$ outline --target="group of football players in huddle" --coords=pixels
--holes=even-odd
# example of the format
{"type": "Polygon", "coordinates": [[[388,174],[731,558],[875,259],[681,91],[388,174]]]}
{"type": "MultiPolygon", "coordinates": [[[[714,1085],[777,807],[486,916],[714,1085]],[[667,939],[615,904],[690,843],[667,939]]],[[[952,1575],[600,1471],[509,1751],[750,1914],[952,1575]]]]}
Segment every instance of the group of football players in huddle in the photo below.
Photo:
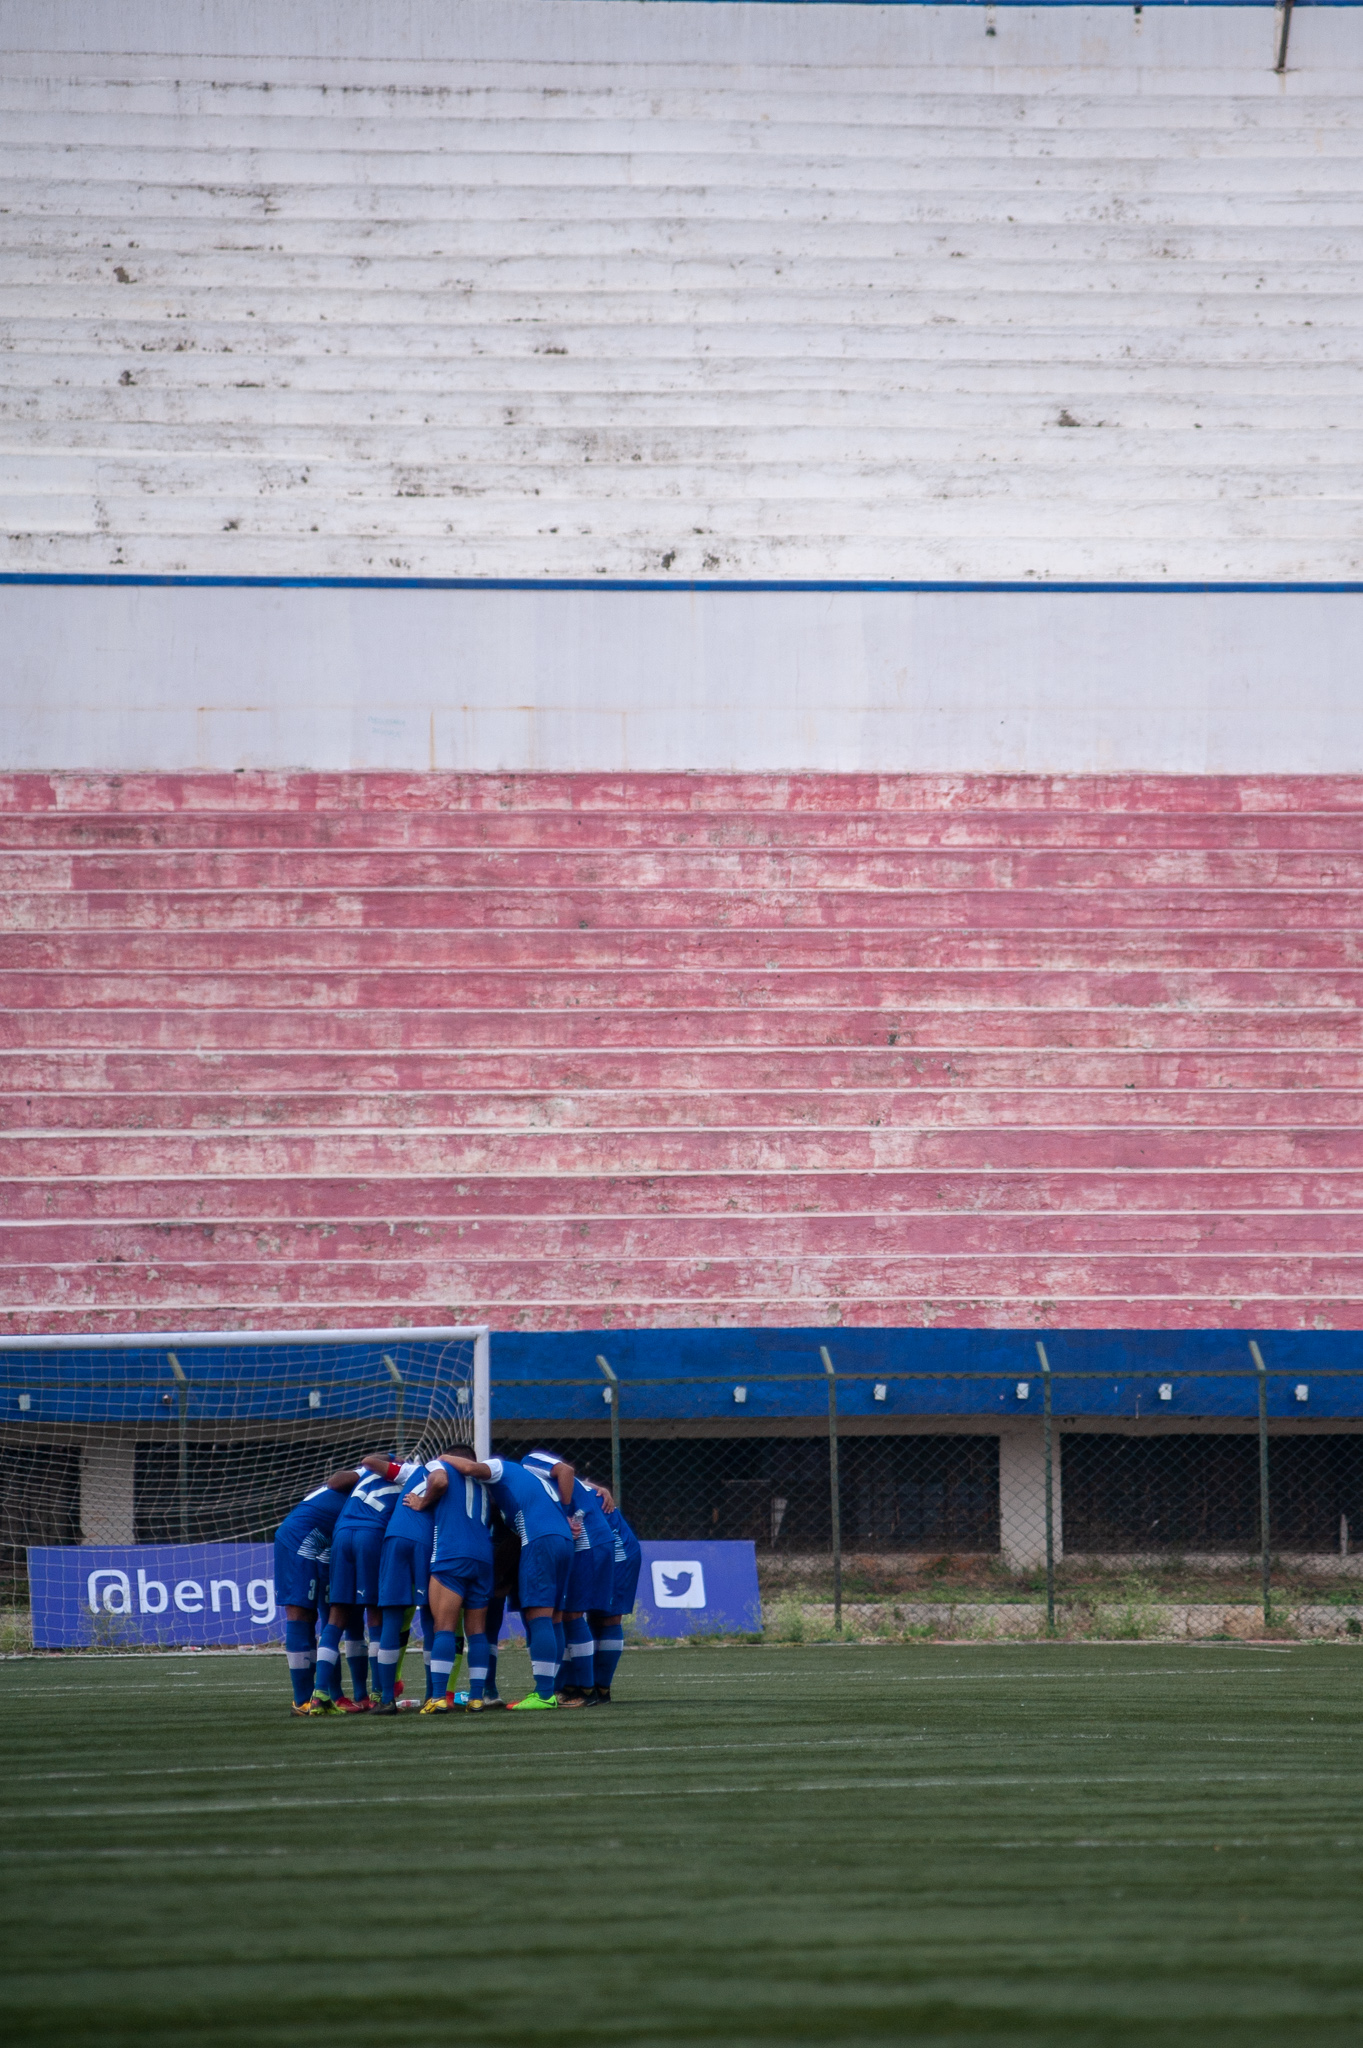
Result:
{"type": "Polygon", "coordinates": [[[363,1712],[396,1715],[406,1703],[400,1671],[414,1614],[420,1611],[426,1686],[420,1713],[479,1712],[508,1706],[497,1690],[497,1649],[507,1608],[520,1612],[530,1653],[533,1689],[509,1708],[514,1712],[607,1705],[623,1647],[623,1621],[635,1604],[641,1549],[607,1486],[578,1477],[572,1463],[540,1449],[523,1459],[479,1458],[462,1443],[425,1462],[401,1461],[380,1450],[331,1475],[286,1517],[275,1537],[275,1592],[283,1615],[295,1717],[363,1712]],[[467,1688],[455,1690],[458,1658],[467,1650],[467,1688]],[[353,1681],[350,1697],[342,1689],[342,1657],[353,1681]],[[376,1665],[377,1695],[371,1689],[371,1663],[376,1665]]]}

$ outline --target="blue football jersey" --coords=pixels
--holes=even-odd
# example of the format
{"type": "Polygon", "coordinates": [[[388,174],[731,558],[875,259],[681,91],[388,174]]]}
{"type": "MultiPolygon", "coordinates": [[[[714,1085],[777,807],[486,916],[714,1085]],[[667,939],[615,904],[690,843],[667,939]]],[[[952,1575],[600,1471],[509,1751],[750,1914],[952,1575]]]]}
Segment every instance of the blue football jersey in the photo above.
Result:
{"type": "Polygon", "coordinates": [[[493,1458],[487,1461],[492,1477],[488,1489],[492,1499],[525,1544],[545,1535],[571,1536],[567,1515],[553,1481],[514,1460],[493,1458]]]}
{"type": "Polygon", "coordinates": [[[428,1468],[426,1464],[417,1464],[402,1485],[397,1502],[389,1518],[384,1541],[405,1537],[427,1544],[431,1541],[433,1529],[433,1516],[431,1512],[408,1508],[403,1505],[403,1496],[408,1493],[420,1492],[424,1489],[428,1468]]]}
{"type": "Polygon", "coordinates": [[[329,1559],[332,1534],[348,1497],[344,1491],[324,1485],[309,1493],[278,1526],[277,1537],[302,1557],[324,1563],[329,1559]]]}
{"type": "Polygon", "coordinates": [[[641,1556],[641,1545],[618,1508],[609,1513],[605,1518],[613,1536],[615,1559],[617,1566],[637,1561],[641,1556]]]}
{"type": "Polygon", "coordinates": [[[414,1461],[401,1466],[396,1480],[363,1469],[358,1483],[347,1499],[337,1522],[337,1527],[357,1527],[385,1529],[407,1485],[408,1478],[416,1468],[414,1461]]]}
{"type": "MultiPolygon", "coordinates": [[[[588,1548],[609,1550],[613,1548],[613,1533],[609,1527],[598,1494],[581,1480],[574,1478],[573,1512],[582,1518],[583,1528],[575,1537],[575,1548],[580,1551],[588,1548]]],[[[553,1465],[560,1461],[555,1454],[545,1451],[534,1451],[523,1462],[526,1468],[545,1478],[552,1487],[553,1483],[548,1477],[553,1465]]]]}
{"type": "Polygon", "coordinates": [[[487,1485],[461,1474],[446,1461],[442,1460],[450,1483],[437,1499],[434,1510],[435,1538],[432,1559],[433,1570],[459,1559],[472,1559],[492,1565],[493,1551],[487,1485]]]}

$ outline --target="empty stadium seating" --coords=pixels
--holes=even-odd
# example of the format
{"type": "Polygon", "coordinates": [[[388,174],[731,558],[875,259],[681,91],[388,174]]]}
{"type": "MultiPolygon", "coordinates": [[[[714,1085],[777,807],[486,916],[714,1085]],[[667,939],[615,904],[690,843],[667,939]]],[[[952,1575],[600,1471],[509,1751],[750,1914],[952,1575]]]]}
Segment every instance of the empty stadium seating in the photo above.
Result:
{"type": "Polygon", "coordinates": [[[137,0],[64,10],[14,0],[0,29],[0,267],[6,306],[4,566],[34,571],[499,577],[1350,579],[1363,567],[1358,519],[1359,46],[1349,9],[1297,7],[1289,72],[1275,78],[1270,7],[966,7],[638,6],[531,0],[390,10],[247,0],[206,17],[137,0]]]}
{"type": "Polygon", "coordinates": [[[0,999],[5,1231],[11,1330],[486,1320],[501,1328],[817,1323],[1349,1327],[1363,1308],[1356,1221],[1363,1189],[1358,931],[1363,869],[1363,786],[1353,779],[253,775],[183,777],[10,777],[0,789],[6,934],[0,999]]]}

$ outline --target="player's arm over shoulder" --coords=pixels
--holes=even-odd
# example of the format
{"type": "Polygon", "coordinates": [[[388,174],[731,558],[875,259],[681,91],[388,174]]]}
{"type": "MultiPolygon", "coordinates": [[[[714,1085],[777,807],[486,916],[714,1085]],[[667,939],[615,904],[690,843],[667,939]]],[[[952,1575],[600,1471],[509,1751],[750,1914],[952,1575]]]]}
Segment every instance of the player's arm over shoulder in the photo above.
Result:
{"type": "Polygon", "coordinates": [[[487,1462],[472,1459],[460,1452],[448,1452],[442,1454],[440,1462],[456,1470],[461,1476],[487,1483],[500,1476],[500,1461],[495,1461],[499,1470],[495,1473],[487,1462]]]}
{"type": "Polygon", "coordinates": [[[358,1468],[342,1468],[328,1476],[325,1484],[329,1488],[348,1494],[355,1488],[365,1471],[388,1477],[397,1476],[400,1469],[384,1452],[367,1453],[361,1460],[358,1468]]]}
{"type": "Polygon", "coordinates": [[[426,1476],[420,1488],[404,1495],[402,1505],[419,1512],[430,1510],[448,1488],[450,1478],[443,1462],[433,1461],[426,1467],[426,1476]]]}

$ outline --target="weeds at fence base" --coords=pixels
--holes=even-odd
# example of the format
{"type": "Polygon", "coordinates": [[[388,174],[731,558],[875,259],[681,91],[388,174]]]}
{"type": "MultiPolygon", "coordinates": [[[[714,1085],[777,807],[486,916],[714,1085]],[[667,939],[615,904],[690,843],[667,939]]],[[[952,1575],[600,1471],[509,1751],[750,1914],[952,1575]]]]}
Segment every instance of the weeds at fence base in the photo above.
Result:
{"type": "MultiPolygon", "coordinates": [[[[1114,1603],[1057,1602],[1055,1628],[1048,1628],[1044,1602],[930,1604],[843,1603],[843,1640],[851,1642],[993,1642],[1050,1640],[1075,1642],[1170,1641],[1363,1641],[1363,1604],[1352,1614],[1333,1604],[1275,1605],[1266,1626],[1261,1604],[1168,1604],[1142,1596],[1114,1603]]],[[[832,1603],[799,1603],[787,1597],[767,1610],[766,1642],[788,1644],[817,1644],[835,1640],[832,1603]]]]}
{"type": "MultiPolygon", "coordinates": [[[[1256,1609],[1263,1628],[1263,1586],[1260,1560],[1252,1555],[1147,1554],[1066,1556],[1056,1560],[1057,1608],[1085,1611],[1105,1639],[1135,1639],[1167,1630],[1152,1618],[1155,1609],[1256,1609]]],[[[998,1553],[890,1552],[844,1556],[843,1597],[848,1608],[933,1610],[1033,1606],[1045,1601],[1045,1575],[1042,1567],[1010,1568],[998,1553]]],[[[1283,1555],[1274,1558],[1270,1628],[1297,1625],[1292,1619],[1301,1609],[1321,1609],[1347,1617],[1363,1615],[1363,1554],[1343,1558],[1283,1555]]],[[[759,1583],[766,1615],[790,1600],[806,1605],[828,1605],[833,1597],[831,1565],[827,1555],[758,1554],[759,1583]]],[[[1330,1625],[1310,1623],[1309,1633],[1335,1633],[1330,1625]]],[[[1009,1625],[1000,1619],[995,1632],[1010,1633],[1009,1625]]]]}
{"type": "Polygon", "coordinates": [[[0,1655],[12,1655],[26,1653],[33,1648],[31,1616],[28,1606],[0,1608],[0,1655]]]}

